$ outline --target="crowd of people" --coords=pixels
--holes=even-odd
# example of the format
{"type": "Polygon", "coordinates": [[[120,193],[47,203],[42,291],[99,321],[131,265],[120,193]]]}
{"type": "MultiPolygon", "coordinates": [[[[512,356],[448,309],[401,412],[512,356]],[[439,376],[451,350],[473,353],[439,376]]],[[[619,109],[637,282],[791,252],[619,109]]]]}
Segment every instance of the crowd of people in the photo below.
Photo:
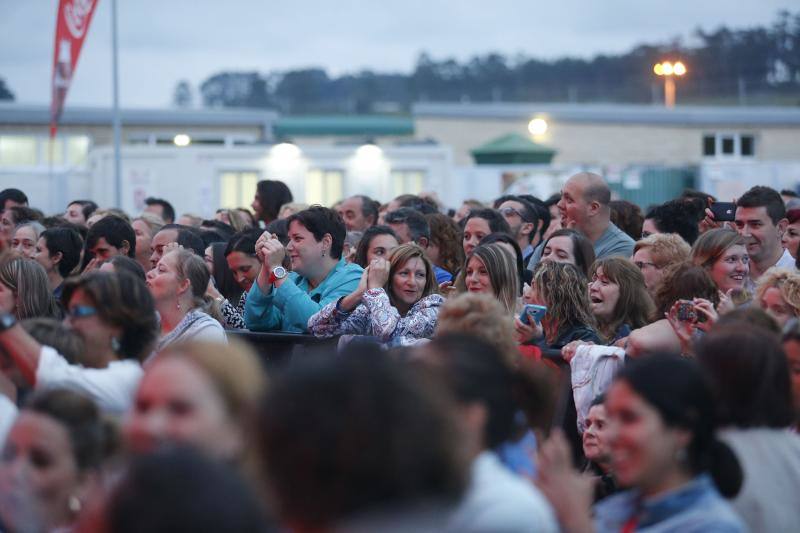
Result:
{"type": "Polygon", "coordinates": [[[603,177],[584,171],[569,178],[552,198],[508,194],[488,202],[469,200],[448,210],[434,194],[401,195],[384,204],[360,194],[327,206],[298,204],[282,181],[261,180],[250,208],[221,209],[211,218],[177,212],[168,200],[149,197],[138,214],[84,200],[71,201],[60,214],[44,214],[17,188],[0,193],[0,531],[471,531],[480,532],[545,531],[794,531],[800,520],[800,199],[796,193],[756,185],[723,210],[713,196],[694,190],[646,210],[613,197],[603,177]],[[298,344],[288,364],[268,366],[270,345],[248,343],[242,331],[294,334],[298,344]]]}

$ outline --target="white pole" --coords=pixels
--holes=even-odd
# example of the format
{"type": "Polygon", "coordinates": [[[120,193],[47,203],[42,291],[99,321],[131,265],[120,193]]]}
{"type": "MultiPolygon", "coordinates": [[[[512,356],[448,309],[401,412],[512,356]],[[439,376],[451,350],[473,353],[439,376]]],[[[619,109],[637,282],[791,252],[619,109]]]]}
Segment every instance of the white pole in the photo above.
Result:
{"type": "Polygon", "coordinates": [[[112,0],[112,55],[113,97],[113,127],[114,149],[114,167],[115,189],[115,206],[123,210],[122,199],[121,157],[120,149],[121,137],[121,124],[119,106],[118,67],[117,13],[117,4],[116,0],[112,0]]]}

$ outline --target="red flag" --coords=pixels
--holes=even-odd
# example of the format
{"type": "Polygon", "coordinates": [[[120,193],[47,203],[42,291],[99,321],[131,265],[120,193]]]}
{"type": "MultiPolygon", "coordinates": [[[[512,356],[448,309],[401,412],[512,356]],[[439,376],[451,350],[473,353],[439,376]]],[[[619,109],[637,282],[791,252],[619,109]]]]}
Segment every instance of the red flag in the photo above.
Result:
{"type": "Polygon", "coordinates": [[[67,92],[77,63],[81,48],[98,0],[60,0],[57,18],[52,80],[52,87],[50,133],[51,138],[55,136],[58,122],[60,118],[67,92]]]}

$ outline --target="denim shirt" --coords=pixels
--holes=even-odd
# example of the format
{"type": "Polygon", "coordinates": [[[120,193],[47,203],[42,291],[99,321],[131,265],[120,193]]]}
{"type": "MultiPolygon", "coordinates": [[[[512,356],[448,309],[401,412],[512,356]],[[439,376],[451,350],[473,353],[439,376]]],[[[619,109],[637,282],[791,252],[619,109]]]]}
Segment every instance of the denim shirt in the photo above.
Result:
{"type": "Polygon", "coordinates": [[[693,532],[736,533],[748,531],[746,527],[730,506],[718,493],[710,477],[706,474],[702,474],[681,487],[652,499],[642,499],[637,490],[630,490],[607,498],[595,506],[595,529],[600,532],[619,532],[633,516],[639,516],[634,531],[652,533],[681,532],[693,532]]]}

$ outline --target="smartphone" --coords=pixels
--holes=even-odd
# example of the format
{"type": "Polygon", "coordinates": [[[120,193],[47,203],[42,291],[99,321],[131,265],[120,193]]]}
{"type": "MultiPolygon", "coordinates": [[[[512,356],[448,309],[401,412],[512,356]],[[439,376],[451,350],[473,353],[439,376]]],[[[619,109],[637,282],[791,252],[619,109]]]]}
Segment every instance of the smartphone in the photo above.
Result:
{"type": "Polygon", "coordinates": [[[534,304],[526,304],[520,314],[520,321],[529,326],[531,317],[537,324],[541,322],[542,319],[546,313],[548,307],[534,304]]]}
{"type": "Polygon", "coordinates": [[[693,302],[686,300],[681,300],[678,305],[677,312],[677,316],[678,320],[686,322],[696,322],[698,319],[697,311],[696,313],[693,302]]]}
{"type": "Polygon", "coordinates": [[[735,215],[736,205],[732,202],[714,202],[710,207],[716,221],[722,222],[727,221],[735,221],[735,215]]]}

